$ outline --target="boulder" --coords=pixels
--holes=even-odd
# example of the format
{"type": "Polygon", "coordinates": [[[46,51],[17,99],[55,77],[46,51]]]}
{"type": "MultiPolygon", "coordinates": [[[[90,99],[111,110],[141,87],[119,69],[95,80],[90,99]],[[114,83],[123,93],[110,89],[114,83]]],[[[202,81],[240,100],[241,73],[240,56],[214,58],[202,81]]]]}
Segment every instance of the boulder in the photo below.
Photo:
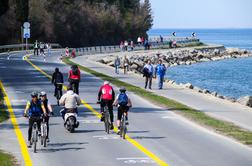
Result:
{"type": "Polygon", "coordinates": [[[239,103],[243,105],[245,105],[251,107],[252,107],[252,96],[243,96],[245,97],[241,97],[236,101],[239,103]]]}
{"type": "Polygon", "coordinates": [[[218,98],[223,99],[224,99],[224,96],[220,95],[217,95],[218,98]]]}
{"type": "Polygon", "coordinates": [[[201,90],[203,89],[201,89],[198,87],[194,87],[194,90],[200,93],[204,92],[201,90]]]}
{"type": "Polygon", "coordinates": [[[108,57],[104,57],[106,58],[103,58],[103,62],[106,64],[113,62],[114,61],[110,58],[108,57]]]}
{"type": "Polygon", "coordinates": [[[202,92],[205,94],[209,94],[211,92],[209,90],[205,89],[204,88],[202,92]]]}
{"type": "Polygon", "coordinates": [[[114,67],[114,62],[111,62],[106,65],[108,65],[114,67]]]}
{"type": "Polygon", "coordinates": [[[104,60],[103,59],[99,59],[98,61],[97,59],[97,62],[102,63],[104,64],[104,60]]]}
{"type": "Polygon", "coordinates": [[[229,101],[234,103],[236,101],[235,98],[225,97],[225,99],[229,101]]]}
{"type": "Polygon", "coordinates": [[[216,97],[218,94],[217,92],[213,92],[210,94],[216,97]]]}
{"type": "Polygon", "coordinates": [[[139,67],[138,66],[137,64],[133,64],[133,66],[132,64],[130,68],[133,70],[135,70],[139,67]]]}
{"type": "Polygon", "coordinates": [[[184,85],[186,88],[193,89],[193,85],[190,83],[187,83],[184,85]]]}

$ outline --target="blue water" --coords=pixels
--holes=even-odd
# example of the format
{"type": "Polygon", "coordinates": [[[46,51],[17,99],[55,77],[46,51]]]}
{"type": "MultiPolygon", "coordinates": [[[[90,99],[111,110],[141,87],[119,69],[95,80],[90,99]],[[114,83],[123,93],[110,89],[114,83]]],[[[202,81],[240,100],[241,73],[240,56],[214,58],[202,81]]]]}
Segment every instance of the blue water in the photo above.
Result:
{"type": "MultiPolygon", "coordinates": [[[[248,95],[252,96],[252,58],[241,58],[239,59],[233,59],[211,62],[206,62],[195,64],[188,66],[178,66],[169,68],[167,72],[167,77],[179,83],[190,83],[203,89],[208,89],[211,91],[217,91],[219,94],[231,97],[238,98],[242,96],[248,95]]],[[[190,36],[191,32],[196,32],[198,38],[202,41],[206,43],[210,43],[221,44],[227,47],[235,47],[245,49],[252,50],[252,29],[190,29],[181,29],[177,30],[169,29],[163,29],[155,30],[148,31],[150,36],[155,36],[160,35],[167,36],[176,30],[177,36],[190,36]]]]}
{"type": "Polygon", "coordinates": [[[235,47],[243,49],[247,49],[252,50],[252,29],[176,29],[153,29],[148,32],[149,37],[150,36],[160,36],[158,35],[167,36],[171,36],[172,32],[176,32],[177,37],[187,37],[191,36],[191,33],[195,31],[197,38],[199,38],[202,42],[207,43],[221,44],[227,47],[235,47]]]}

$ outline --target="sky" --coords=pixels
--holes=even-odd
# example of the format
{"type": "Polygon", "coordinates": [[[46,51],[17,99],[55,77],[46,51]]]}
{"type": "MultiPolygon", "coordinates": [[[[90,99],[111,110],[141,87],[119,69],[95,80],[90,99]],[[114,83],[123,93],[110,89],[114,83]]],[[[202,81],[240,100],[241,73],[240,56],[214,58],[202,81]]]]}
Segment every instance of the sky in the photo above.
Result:
{"type": "Polygon", "coordinates": [[[154,19],[154,23],[153,28],[215,28],[252,28],[252,0],[150,0],[152,8],[154,19]]]}

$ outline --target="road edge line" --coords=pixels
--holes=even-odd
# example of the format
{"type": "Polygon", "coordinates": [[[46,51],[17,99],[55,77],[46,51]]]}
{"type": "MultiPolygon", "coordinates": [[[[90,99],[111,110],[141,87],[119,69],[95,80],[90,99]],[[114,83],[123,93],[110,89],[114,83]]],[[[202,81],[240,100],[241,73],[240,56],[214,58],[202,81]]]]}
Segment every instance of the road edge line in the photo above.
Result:
{"type": "Polygon", "coordinates": [[[4,100],[6,103],[8,111],[10,115],[10,119],[12,123],[13,127],[14,130],[19,143],[21,152],[26,166],[32,166],[32,163],[27,146],[21,130],[20,129],[18,124],[13,110],[11,104],[10,100],[7,93],[1,80],[0,81],[0,89],[1,89],[4,96],[4,100]]]}

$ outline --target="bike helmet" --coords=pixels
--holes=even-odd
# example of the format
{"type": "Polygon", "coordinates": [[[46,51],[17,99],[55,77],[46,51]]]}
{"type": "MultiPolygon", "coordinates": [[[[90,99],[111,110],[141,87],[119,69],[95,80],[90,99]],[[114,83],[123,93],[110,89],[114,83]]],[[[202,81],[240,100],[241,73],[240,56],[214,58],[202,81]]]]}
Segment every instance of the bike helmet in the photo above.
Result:
{"type": "Polygon", "coordinates": [[[46,96],[46,92],[44,91],[43,90],[40,94],[40,96],[46,96]]]}
{"type": "Polygon", "coordinates": [[[55,70],[55,72],[59,72],[59,68],[56,67],[55,70]]]}
{"type": "Polygon", "coordinates": [[[121,92],[126,92],[126,88],[124,87],[122,87],[118,90],[121,92]]]}
{"type": "Polygon", "coordinates": [[[38,93],[35,91],[31,93],[31,97],[38,97],[38,93]]]}
{"type": "Polygon", "coordinates": [[[104,81],[104,85],[109,85],[110,84],[109,81],[104,81]]]}

